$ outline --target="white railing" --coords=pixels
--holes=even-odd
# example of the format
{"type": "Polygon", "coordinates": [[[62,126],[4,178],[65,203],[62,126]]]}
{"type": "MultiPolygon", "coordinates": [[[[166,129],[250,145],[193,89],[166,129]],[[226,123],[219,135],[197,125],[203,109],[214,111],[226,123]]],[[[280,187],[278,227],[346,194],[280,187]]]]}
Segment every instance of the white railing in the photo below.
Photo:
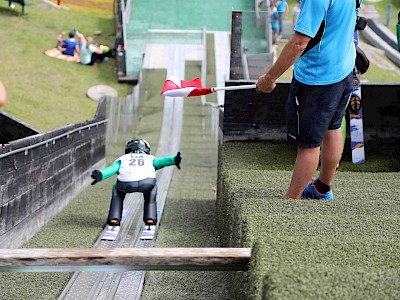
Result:
{"type": "MultiPolygon", "coordinates": [[[[206,39],[207,41],[207,36],[206,27],[203,27],[202,33],[203,53],[202,59],[201,74],[201,80],[204,86],[207,86],[206,82],[207,70],[207,44],[206,39]]],[[[204,106],[206,102],[206,98],[204,95],[202,96],[201,97],[201,101],[204,106]]]]}
{"type": "MultiPolygon", "coordinates": [[[[126,27],[126,11],[125,0],[121,0],[121,9],[122,25],[123,41],[125,52],[126,54],[127,48],[127,44],[126,27]]],[[[130,2],[130,0],[126,0],[129,2],[130,2]]]]}
{"type": "Polygon", "coordinates": [[[125,20],[127,24],[130,22],[131,10],[131,2],[133,1],[129,0],[126,0],[126,6],[125,11],[126,17],[125,15],[125,20]]]}

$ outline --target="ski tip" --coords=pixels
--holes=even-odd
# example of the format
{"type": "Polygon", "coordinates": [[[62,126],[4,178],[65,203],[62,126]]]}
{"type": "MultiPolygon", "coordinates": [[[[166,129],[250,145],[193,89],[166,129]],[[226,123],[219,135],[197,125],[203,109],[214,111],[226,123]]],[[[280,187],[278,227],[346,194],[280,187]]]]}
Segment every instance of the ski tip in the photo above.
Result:
{"type": "Polygon", "coordinates": [[[120,226],[113,226],[107,225],[107,229],[106,230],[101,237],[101,240],[113,241],[116,239],[120,229],[120,226]]]}
{"type": "Polygon", "coordinates": [[[143,240],[150,240],[154,239],[155,235],[155,231],[156,227],[155,225],[145,225],[145,226],[141,234],[140,239],[143,240]]]}

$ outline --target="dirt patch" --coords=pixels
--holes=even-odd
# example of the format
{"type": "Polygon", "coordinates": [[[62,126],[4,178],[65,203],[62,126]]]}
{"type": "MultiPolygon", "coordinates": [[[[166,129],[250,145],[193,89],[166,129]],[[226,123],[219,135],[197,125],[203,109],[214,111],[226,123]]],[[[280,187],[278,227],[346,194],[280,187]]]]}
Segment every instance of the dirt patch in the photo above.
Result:
{"type": "MultiPolygon", "coordinates": [[[[113,11],[114,0],[97,1],[93,0],[61,0],[60,3],[61,6],[73,9],[78,9],[81,11],[94,11],[104,13],[109,13],[113,11]]],[[[44,1],[42,2],[37,4],[37,6],[45,8],[54,8],[54,6],[50,5],[44,1]]],[[[50,2],[56,5],[58,4],[58,0],[48,0],[48,2],[50,2]]]]}
{"type": "MultiPolygon", "coordinates": [[[[83,8],[90,10],[95,8],[98,10],[112,11],[113,7],[113,1],[107,2],[102,1],[86,0],[61,0],[61,4],[66,6],[70,5],[83,8]]],[[[57,1],[53,1],[51,2],[57,3],[57,1]]]]}

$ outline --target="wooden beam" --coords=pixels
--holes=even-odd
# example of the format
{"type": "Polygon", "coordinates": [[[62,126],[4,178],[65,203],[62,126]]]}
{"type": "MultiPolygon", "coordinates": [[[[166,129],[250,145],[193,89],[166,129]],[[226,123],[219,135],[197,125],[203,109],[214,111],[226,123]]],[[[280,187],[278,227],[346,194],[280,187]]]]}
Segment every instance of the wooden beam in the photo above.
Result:
{"type": "Polygon", "coordinates": [[[246,271],[249,260],[251,256],[251,248],[114,248],[110,249],[98,248],[75,248],[71,249],[53,248],[46,249],[42,248],[24,248],[22,249],[0,249],[0,272],[63,272],[86,271],[118,271],[141,270],[188,270],[221,271],[246,271]]]}

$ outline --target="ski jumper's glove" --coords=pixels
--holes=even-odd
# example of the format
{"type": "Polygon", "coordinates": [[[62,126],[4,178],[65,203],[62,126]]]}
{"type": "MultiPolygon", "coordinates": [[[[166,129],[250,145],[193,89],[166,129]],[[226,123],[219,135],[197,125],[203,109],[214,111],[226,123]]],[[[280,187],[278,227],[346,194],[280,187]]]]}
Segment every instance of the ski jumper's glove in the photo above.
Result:
{"type": "Polygon", "coordinates": [[[91,184],[91,185],[95,185],[97,183],[102,180],[102,173],[98,170],[94,170],[91,175],[91,176],[94,180],[91,184]]]}
{"type": "Polygon", "coordinates": [[[180,152],[179,151],[175,157],[175,155],[158,158],[155,158],[153,161],[153,165],[156,171],[163,168],[167,166],[173,166],[173,165],[177,166],[178,169],[180,169],[180,166],[182,159],[180,152]]]}
{"type": "Polygon", "coordinates": [[[182,160],[181,154],[179,151],[175,157],[174,162],[178,169],[180,169],[180,165],[182,160]]]}

